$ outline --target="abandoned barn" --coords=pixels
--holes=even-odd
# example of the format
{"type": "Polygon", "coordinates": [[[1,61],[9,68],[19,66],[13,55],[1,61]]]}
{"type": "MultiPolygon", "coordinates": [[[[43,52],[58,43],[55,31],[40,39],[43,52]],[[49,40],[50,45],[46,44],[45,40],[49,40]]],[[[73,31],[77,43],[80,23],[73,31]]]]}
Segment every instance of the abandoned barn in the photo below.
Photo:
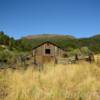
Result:
{"type": "Polygon", "coordinates": [[[93,54],[89,53],[91,54],[85,55],[80,54],[82,55],[78,55],[78,51],[74,56],[68,56],[68,49],[67,51],[63,48],[51,42],[47,41],[45,42],[44,42],[40,44],[33,48],[32,54],[33,58],[34,64],[39,64],[41,65],[45,63],[49,63],[60,64],[65,64],[76,63],[76,61],[90,61],[88,62],[94,61],[94,57],[93,54]]]}
{"type": "Polygon", "coordinates": [[[66,51],[62,48],[55,44],[48,41],[47,42],[43,42],[45,43],[40,44],[37,46],[33,48],[33,51],[34,63],[41,64],[48,62],[50,62],[57,63],[57,59],[59,58],[63,58],[66,53],[66,51]]]}

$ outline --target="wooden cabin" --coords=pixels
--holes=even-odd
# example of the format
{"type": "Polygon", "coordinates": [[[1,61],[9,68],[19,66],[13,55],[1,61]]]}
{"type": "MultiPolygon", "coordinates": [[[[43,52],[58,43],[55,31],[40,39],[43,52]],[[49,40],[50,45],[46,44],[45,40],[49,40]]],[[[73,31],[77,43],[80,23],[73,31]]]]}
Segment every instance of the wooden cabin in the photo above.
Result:
{"type": "Polygon", "coordinates": [[[33,50],[32,54],[33,52],[34,64],[42,64],[50,62],[57,63],[57,59],[59,58],[63,58],[65,53],[67,52],[64,50],[64,49],[57,45],[48,41],[46,42],[45,42],[41,44],[40,44],[37,46],[33,48],[33,50]]]}

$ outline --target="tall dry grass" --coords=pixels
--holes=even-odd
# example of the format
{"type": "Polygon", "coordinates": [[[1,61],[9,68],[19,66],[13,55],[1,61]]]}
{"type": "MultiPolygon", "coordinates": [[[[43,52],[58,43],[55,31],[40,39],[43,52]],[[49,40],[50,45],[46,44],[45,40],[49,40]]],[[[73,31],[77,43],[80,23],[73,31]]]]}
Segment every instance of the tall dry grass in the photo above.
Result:
{"type": "Polygon", "coordinates": [[[80,64],[64,65],[58,65],[54,66],[51,64],[46,65],[44,66],[44,70],[40,72],[36,70],[35,70],[31,67],[30,67],[26,70],[18,70],[12,71],[14,70],[9,69],[0,73],[0,92],[2,89],[2,93],[0,93],[0,99],[3,100],[100,100],[100,68],[94,64],[89,64],[85,62],[84,62],[80,64]]]}

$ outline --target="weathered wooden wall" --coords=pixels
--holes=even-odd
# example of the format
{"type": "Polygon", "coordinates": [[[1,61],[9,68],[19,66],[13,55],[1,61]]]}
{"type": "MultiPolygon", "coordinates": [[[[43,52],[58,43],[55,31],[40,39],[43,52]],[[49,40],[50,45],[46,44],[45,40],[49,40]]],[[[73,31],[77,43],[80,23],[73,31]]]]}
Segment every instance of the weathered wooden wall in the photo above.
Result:
{"type": "Polygon", "coordinates": [[[65,51],[52,44],[48,43],[46,43],[42,45],[33,50],[33,56],[36,58],[33,58],[37,61],[35,62],[41,63],[53,61],[55,62],[55,59],[59,57],[62,57],[65,52],[65,51]],[[50,54],[46,54],[45,51],[45,49],[50,49],[50,54]]]}

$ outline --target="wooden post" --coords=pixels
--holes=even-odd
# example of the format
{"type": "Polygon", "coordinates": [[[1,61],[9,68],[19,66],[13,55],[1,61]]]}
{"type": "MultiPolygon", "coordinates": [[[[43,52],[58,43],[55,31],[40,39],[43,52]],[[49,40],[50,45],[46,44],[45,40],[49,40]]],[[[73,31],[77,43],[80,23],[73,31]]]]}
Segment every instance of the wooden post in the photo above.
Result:
{"type": "Polygon", "coordinates": [[[55,60],[54,64],[57,64],[58,62],[56,57],[55,56],[55,60]]]}
{"type": "Polygon", "coordinates": [[[34,55],[34,64],[36,65],[37,64],[36,61],[36,55],[34,55]]]}
{"type": "Polygon", "coordinates": [[[100,55],[98,55],[97,58],[97,65],[100,66],[100,55]]]}
{"type": "Polygon", "coordinates": [[[77,63],[78,59],[79,61],[78,54],[75,54],[75,60],[77,63]]]}
{"type": "Polygon", "coordinates": [[[92,52],[91,54],[90,52],[89,57],[88,59],[90,63],[94,62],[94,56],[92,52]]]}

